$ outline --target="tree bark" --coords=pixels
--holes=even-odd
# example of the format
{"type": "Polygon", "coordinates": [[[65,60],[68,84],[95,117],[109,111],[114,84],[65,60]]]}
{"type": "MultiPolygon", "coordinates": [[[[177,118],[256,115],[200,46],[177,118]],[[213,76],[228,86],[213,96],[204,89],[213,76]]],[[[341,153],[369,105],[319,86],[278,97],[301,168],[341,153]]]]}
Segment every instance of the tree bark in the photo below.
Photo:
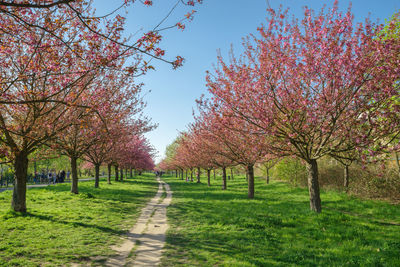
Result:
{"type": "Polygon", "coordinates": [[[107,180],[108,184],[111,184],[111,173],[112,169],[111,171],[112,165],[111,163],[108,163],[107,168],[108,166],[108,179],[107,180]]]}
{"type": "Polygon", "coordinates": [[[248,180],[248,197],[249,199],[253,199],[254,197],[254,169],[253,165],[249,165],[247,166],[248,180]]]}
{"type": "Polygon", "coordinates": [[[350,166],[346,165],[344,167],[344,187],[347,188],[348,188],[349,184],[349,167],[350,166]]]}
{"type": "Polygon", "coordinates": [[[19,152],[16,156],[14,162],[15,175],[13,192],[12,201],[11,205],[13,210],[17,212],[21,212],[26,213],[26,185],[27,181],[28,159],[28,155],[23,152],[19,152]]]}
{"type": "Polygon", "coordinates": [[[77,162],[77,158],[76,156],[72,156],[71,158],[70,156],[71,164],[71,173],[72,177],[71,188],[71,193],[78,194],[78,177],[77,162]]]}
{"type": "Polygon", "coordinates": [[[223,182],[222,189],[225,190],[227,189],[227,185],[226,172],[226,167],[223,167],[222,170],[222,178],[223,182]]]}
{"type": "Polygon", "coordinates": [[[124,177],[122,176],[124,176],[123,169],[122,167],[120,170],[120,181],[123,181],[124,177]]]}
{"type": "Polygon", "coordinates": [[[321,206],[320,193],[318,177],[318,167],[316,159],[312,159],[307,162],[308,181],[308,185],[310,198],[310,209],[318,213],[322,212],[321,211],[321,206]]]}
{"type": "Polygon", "coordinates": [[[119,181],[119,174],[118,165],[115,165],[115,181],[119,181]]]}
{"type": "Polygon", "coordinates": [[[232,181],[234,179],[233,172],[233,168],[230,169],[232,181]]]}
{"type": "Polygon", "coordinates": [[[209,188],[211,186],[210,179],[211,174],[211,170],[209,169],[207,169],[207,181],[209,188]]]}
{"type": "Polygon", "coordinates": [[[99,184],[100,168],[100,164],[95,164],[95,188],[99,188],[99,184]]]}
{"type": "Polygon", "coordinates": [[[190,169],[190,174],[191,182],[193,182],[193,169],[190,169]]]}
{"type": "Polygon", "coordinates": [[[267,168],[266,171],[267,176],[266,178],[266,182],[268,185],[270,180],[269,173],[269,168],[267,168]]]}
{"type": "Polygon", "coordinates": [[[187,168],[185,172],[186,174],[186,182],[188,179],[188,172],[187,168]]]}
{"type": "Polygon", "coordinates": [[[395,153],[396,159],[396,161],[398,169],[398,175],[400,179],[400,157],[398,152],[395,153]]]}
{"type": "Polygon", "coordinates": [[[201,183],[200,179],[201,171],[199,166],[197,169],[197,183],[201,183]]]}

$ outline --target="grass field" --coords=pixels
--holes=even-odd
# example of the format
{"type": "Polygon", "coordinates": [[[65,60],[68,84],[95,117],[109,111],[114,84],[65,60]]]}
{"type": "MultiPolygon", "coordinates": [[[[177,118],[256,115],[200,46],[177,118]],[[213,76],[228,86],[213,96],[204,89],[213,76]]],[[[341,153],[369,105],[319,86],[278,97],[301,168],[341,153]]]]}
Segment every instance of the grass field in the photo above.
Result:
{"type": "Polygon", "coordinates": [[[94,188],[94,181],[84,182],[79,183],[80,194],[74,196],[69,192],[71,184],[63,184],[42,188],[28,189],[27,194],[27,202],[28,214],[22,215],[10,211],[11,191],[0,192],[0,266],[64,266],[72,262],[81,262],[94,258],[99,265],[112,253],[110,245],[120,242],[119,237],[127,231],[134,223],[136,219],[140,214],[140,209],[157,192],[158,184],[152,175],[147,176],[142,176],[109,185],[102,179],[99,190],[94,188]]]}
{"type": "Polygon", "coordinates": [[[204,177],[202,184],[184,182],[172,177],[164,177],[174,191],[172,204],[168,209],[168,218],[170,226],[167,236],[166,251],[162,260],[162,266],[325,266],[400,266],[400,209],[398,205],[393,205],[383,202],[362,200],[337,192],[325,192],[321,194],[323,209],[321,214],[312,213],[309,209],[308,193],[307,189],[293,187],[281,182],[273,182],[267,186],[263,180],[256,181],[256,196],[254,200],[248,200],[246,179],[237,178],[233,181],[228,181],[228,190],[224,191],[220,189],[221,180],[212,180],[213,186],[208,189],[204,177]]]}

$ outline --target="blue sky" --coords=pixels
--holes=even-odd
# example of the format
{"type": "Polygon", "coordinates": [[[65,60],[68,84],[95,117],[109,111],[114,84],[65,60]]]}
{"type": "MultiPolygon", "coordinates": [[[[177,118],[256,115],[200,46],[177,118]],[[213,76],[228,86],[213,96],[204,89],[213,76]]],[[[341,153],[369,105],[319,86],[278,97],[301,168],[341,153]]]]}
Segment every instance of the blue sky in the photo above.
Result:
{"type": "MultiPolygon", "coordinates": [[[[163,32],[164,38],[161,44],[166,51],[166,57],[171,59],[178,55],[184,56],[185,60],[184,66],[176,70],[172,70],[171,66],[160,62],[151,62],[157,69],[140,78],[137,81],[145,83],[144,90],[151,92],[146,93],[145,98],[147,105],[145,112],[154,122],[159,124],[159,128],[145,135],[159,152],[158,161],[163,157],[166,146],[172,142],[181,131],[185,130],[187,124],[193,121],[192,112],[195,107],[195,100],[203,94],[207,94],[205,86],[205,71],[211,70],[216,62],[217,53],[219,49],[223,57],[227,55],[232,45],[235,52],[240,53],[242,38],[251,33],[255,33],[258,26],[265,21],[267,0],[204,0],[202,5],[191,8],[181,6],[165,21],[165,27],[175,23],[178,19],[192,9],[197,9],[194,20],[187,24],[184,31],[174,29],[163,32]]],[[[166,15],[177,0],[153,0],[153,7],[143,7],[140,3],[136,3],[128,8],[126,31],[128,35],[150,30],[166,15]]],[[[373,21],[378,19],[383,22],[400,9],[400,0],[356,0],[351,2],[356,21],[364,20],[369,14],[373,21]]],[[[270,5],[275,9],[281,5],[291,8],[289,12],[299,18],[303,17],[303,7],[306,5],[318,11],[324,3],[331,8],[334,0],[269,0],[270,5]]],[[[94,3],[99,15],[113,8],[112,3],[116,5],[121,1],[95,0],[94,3]]],[[[340,0],[339,4],[340,10],[346,10],[350,1],[346,0],[340,0]]]]}

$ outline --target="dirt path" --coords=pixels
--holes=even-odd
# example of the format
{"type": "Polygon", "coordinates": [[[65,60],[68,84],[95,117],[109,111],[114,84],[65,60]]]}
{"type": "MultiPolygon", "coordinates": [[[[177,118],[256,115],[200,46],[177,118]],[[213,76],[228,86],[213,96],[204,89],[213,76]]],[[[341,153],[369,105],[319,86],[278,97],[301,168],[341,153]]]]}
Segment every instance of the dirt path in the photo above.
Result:
{"type": "Polygon", "coordinates": [[[115,257],[111,258],[106,262],[106,266],[157,266],[160,262],[162,251],[165,241],[165,234],[168,227],[167,221],[166,210],[170,203],[172,198],[172,192],[170,189],[169,185],[157,178],[159,185],[158,193],[150,201],[143,210],[135,226],[129,231],[127,240],[119,247],[113,247],[113,249],[117,251],[118,255],[115,257]],[[163,193],[165,189],[166,197],[163,193]]]}

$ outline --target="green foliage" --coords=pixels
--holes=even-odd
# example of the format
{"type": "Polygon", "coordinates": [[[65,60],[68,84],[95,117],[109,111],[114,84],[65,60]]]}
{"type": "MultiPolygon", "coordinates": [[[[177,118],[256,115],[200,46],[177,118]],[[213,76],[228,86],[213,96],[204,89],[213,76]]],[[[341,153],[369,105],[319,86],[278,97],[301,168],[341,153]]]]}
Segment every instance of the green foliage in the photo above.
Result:
{"type": "Polygon", "coordinates": [[[252,200],[247,199],[247,184],[244,178],[240,177],[228,183],[228,190],[221,190],[220,181],[213,181],[213,186],[209,189],[206,184],[186,183],[172,177],[166,178],[174,193],[172,203],[168,210],[169,229],[167,235],[166,252],[163,257],[161,266],[284,266],[400,266],[400,225],[400,206],[377,201],[364,201],[338,192],[322,192],[323,210],[320,215],[309,210],[309,198],[307,189],[295,188],[285,183],[273,181],[270,185],[266,185],[264,180],[256,180],[256,198],[252,200]]]}
{"type": "Polygon", "coordinates": [[[156,192],[158,185],[151,174],[151,177],[135,177],[135,179],[109,185],[102,181],[98,190],[94,188],[93,181],[79,183],[80,194],[76,195],[70,193],[70,184],[64,184],[36,189],[29,189],[27,193],[27,204],[29,208],[29,213],[23,214],[10,211],[10,204],[12,191],[7,191],[0,193],[0,266],[65,266],[73,262],[82,263],[95,256],[100,264],[113,253],[109,246],[121,242],[120,237],[133,225],[140,214],[140,210],[145,204],[156,192]]]}
{"type": "Polygon", "coordinates": [[[305,166],[300,159],[288,157],[281,160],[274,166],[272,170],[273,176],[276,179],[288,181],[293,184],[299,185],[303,185],[303,186],[307,184],[307,177],[306,168],[305,166]]]}
{"type": "Polygon", "coordinates": [[[392,39],[396,39],[400,38],[400,11],[396,12],[398,13],[392,14],[394,15],[390,18],[391,19],[386,21],[386,24],[384,28],[381,33],[381,36],[380,36],[383,40],[392,39]]]}

